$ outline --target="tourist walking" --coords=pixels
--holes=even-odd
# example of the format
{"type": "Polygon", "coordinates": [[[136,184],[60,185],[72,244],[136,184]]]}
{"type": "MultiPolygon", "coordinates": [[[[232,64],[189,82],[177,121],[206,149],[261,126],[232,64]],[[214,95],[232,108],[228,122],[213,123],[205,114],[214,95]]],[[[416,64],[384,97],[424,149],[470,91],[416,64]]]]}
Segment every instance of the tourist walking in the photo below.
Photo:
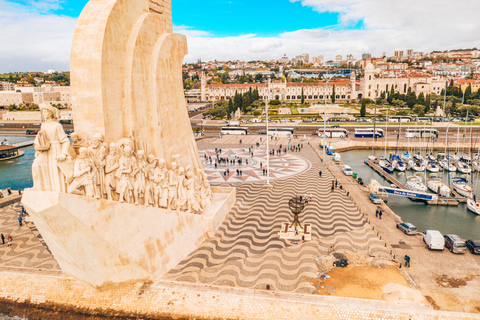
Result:
{"type": "Polygon", "coordinates": [[[5,243],[5,238],[2,232],[1,237],[2,242],[3,246],[5,243]]]}
{"type": "Polygon", "coordinates": [[[19,226],[21,227],[22,226],[22,222],[23,220],[21,216],[18,217],[19,226]]]}
{"type": "Polygon", "coordinates": [[[9,235],[7,239],[7,243],[8,241],[7,245],[10,246],[11,246],[13,239],[11,235],[9,235]]]}
{"type": "Polygon", "coordinates": [[[409,268],[410,266],[410,262],[411,258],[407,255],[404,256],[405,263],[405,267],[409,268]]]}
{"type": "Polygon", "coordinates": [[[304,198],[305,204],[308,204],[308,200],[309,198],[307,193],[305,193],[304,198]]]}
{"type": "Polygon", "coordinates": [[[322,171],[320,169],[319,174],[320,179],[322,176],[322,171]]]}
{"type": "Polygon", "coordinates": [[[375,214],[378,219],[379,211],[379,206],[377,206],[375,214]]]}
{"type": "Polygon", "coordinates": [[[339,186],[338,185],[338,180],[335,180],[335,187],[339,186]]]}
{"type": "Polygon", "coordinates": [[[383,214],[381,209],[380,207],[378,215],[380,220],[381,220],[383,214]]]}

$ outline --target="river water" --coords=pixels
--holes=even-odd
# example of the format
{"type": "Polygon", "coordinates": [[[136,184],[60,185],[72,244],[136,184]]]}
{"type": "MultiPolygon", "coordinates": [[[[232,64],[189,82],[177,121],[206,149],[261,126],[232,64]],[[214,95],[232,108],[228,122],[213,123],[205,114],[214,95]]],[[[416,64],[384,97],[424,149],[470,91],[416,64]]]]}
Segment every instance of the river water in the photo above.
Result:
{"type": "MultiPolygon", "coordinates": [[[[413,223],[422,232],[426,230],[438,230],[443,234],[449,233],[458,235],[465,239],[480,239],[480,216],[468,211],[466,204],[462,203],[457,206],[443,206],[427,205],[423,202],[413,201],[407,198],[389,195],[387,205],[406,222],[413,223]]],[[[358,173],[358,174],[368,186],[371,179],[375,179],[381,184],[385,186],[390,186],[389,182],[385,180],[376,172],[363,162],[372,154],[372,150],[356,150],[356,151],[341,152],[343,162],[351,166],[353,171],[358,173]]],[[[392,175],[400,181],[405,182],[407,177],[413,175],[413,171],[407,170],[404,172],[395,171],[392,175]]],[[[447,184],[448,176],[446,172],[434,173],[427,172],[427,178],[433,175],[442,177],[447,184]]],[[[474,187],[477,198],[480,196],[480,184],[478,178],[474,187]]],[[[457,173],[450,173],[450,178],[457,176],[467,178],[470,182],[470,175],[457,173]]],[[[384,156],[385,152],[382,150],[374,150],[374,156],[384,156]]],[[[394,152],[394,150],[387,150],[387,158],[390,152],[394,152]]]]}
{"type": "MultiPolygon", "coordinates": [[[[35,151],[33,146],[20,149],[26,154],[23,156],[12,160],[0,161],[0,189],[5,189],[9,187],[13,190],[28,188],[33,186],[31,170],[31,165],[34,159],[35,151]]],[[[0,141],[6,139],[11,144],[28,140],[32,140],[32,137],[20,136],[0,136],[0,141]]]]}

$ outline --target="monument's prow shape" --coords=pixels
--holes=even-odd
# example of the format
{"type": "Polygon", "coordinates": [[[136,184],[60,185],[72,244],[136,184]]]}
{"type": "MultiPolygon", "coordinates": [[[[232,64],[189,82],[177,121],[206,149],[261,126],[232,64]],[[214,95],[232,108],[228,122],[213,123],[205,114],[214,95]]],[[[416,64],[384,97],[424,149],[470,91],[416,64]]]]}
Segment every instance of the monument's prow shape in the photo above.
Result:
{"type": "Polygon", "coordinates": [[[235,202],[235,188],[211,188],[201,163],[188,116],[184,95],[181,67],[187,51],[186,36],[172,33],[171,0],[90,0],[79,17],[73,40],[71,56],[71,78],[73,113],[75,132],[72,136],[73,149],[57,120],[59,111],[48,105],[40,106],[46,119],[35,141],[36,157],[33,166],[34,188],[26,190],[22,201],[62,270],[95,286],[104,288],[124,282],[151,280],[158,280],[206,239],[214,234],[235,202]]]}
{"type": "Polygon", "coordinates": [[[184,57],[188,52],[185,36],[172,33],[171,4],[169,0],[91,0],[80,15],[73,39],[71,58],[71,72],[72,100],[74,107],[74,120],[76,131],[80,134],[102,133],[107,141],[117,141],[124,137],[141,138],[156,156],[170,162],[170,157],[183,151],[188,154],[181,154],[184,165],[192,165],[195,169],[201,167],[198,159],[196,147],[188,117],[184,95],[181,68],[184,57]]]}

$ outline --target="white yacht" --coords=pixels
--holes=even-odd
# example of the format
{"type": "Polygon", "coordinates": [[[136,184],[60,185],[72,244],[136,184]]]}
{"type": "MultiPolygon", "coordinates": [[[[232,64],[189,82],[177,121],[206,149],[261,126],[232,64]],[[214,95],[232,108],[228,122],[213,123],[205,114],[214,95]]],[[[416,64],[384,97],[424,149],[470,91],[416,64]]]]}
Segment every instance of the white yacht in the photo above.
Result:
{"type": "Polygon", "coordinates": [[[429,161],[426,166],[426,169],[427,171],[436,173],[439,172],[440,168],[439,164],[437,162],[433,161],[429,161]]]}
{"type": "Polygon", "coordinates": [[[413,175],[415,176],[411,176],[407,177],[406,185],[409,190],[414,191],[421,192],[425,192],[427,191],[427,187],[423,184],[421,178],[418,178],[420,177],[413,175]]]}
{"type": "Polygon", "coordinates": [[[430,177],[432,178],[428,179],[427,184],[428,188],[435,193],[445,197],[449,197],[451,192],[451,190],[443,181],[443,180],[438,177],[430,177]]]}
{"type": "Polygon", "coordinates": [[[408,162],[411,158],[410,153],[409,155],[408,151],[404,153],[400,156],[403,161],[407,163],[408,163],[408,162]]]}
{"type": "Polygon", "coordinates": [[[468,197],[467,202],[467,206],[468,210],[473,211],[471,212],[478,214],[476,215],[480,215],[480,202],[477,202],[476,198],[474,195],[472,199],[472,197],[468,197]]]}
{"type": "Polygon", "coordinates": [[[458,171],[466,174],[471,173],[471,168],[466,163],[461,161],[457,161],[456,164],[457,169],[458,171]]]}
{"type": "Polygon", "coordinates": [[[443,161],[439,161],[439,165],[445,170],[452,172],[455,172],[457,169],[457,167],[452,163],[446,160],[441,160],[443,161]]]}
{"type": "Polygon", "coordinates": [[[467,179],[459,177],[454,177],[452,180],[452,186],[453,190],[457,192],[459,194],[465,197],[469,197],[473,191],[473,189],[468,183],[467,179]]]}
{"type": "Polygon", "coordinates": [[[417,172],[423,172],[425,170],[425,166],[423,162],[424,161],[416,161],[413,159],[412,159],[408,161],[409,168],[417,172]]]}

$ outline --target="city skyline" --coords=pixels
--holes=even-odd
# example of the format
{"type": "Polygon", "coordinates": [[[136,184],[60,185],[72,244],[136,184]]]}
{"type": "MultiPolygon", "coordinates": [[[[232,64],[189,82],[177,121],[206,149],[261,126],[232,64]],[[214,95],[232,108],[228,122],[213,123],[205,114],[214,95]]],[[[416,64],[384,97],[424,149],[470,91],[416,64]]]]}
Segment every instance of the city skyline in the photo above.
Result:
{"type": "MultiPolygon", "coordinates": [[[[360,59],[363,52],[371,52],[373,56],[380,56],[384,51],[391,57],[395,50],[431,51],[478,47],[475,31],[480,23],[474,16],[480,7],[480,3],[473,0],[462,1],[461,6],[450,6],[447,1],[426,0],[420,3],[409,0],[399,3],[388,3],[378,0],[282,0],[274,2],[256,2],[252,0],[232,1],[217,0],[212,2],[202,3],[185,0],[172,0],[174,31],[187,35],[189,50],[185,62],[217,60],[263,60],[280,59],[285,53],[290,59],[304,52],[314,56],[323,55],[326,60],[335,60],[335,56],[353,54],[356,59],[360,59]]],[[[77,18],[87,1],[46,0],[0,0],[0,28],[4,31],[0,36],[0,43],[4,44],[0,50],[0,72],[31,71],[45,71],[49,69],[68,72],[69,66],[71,41],[77,18]]]]}

